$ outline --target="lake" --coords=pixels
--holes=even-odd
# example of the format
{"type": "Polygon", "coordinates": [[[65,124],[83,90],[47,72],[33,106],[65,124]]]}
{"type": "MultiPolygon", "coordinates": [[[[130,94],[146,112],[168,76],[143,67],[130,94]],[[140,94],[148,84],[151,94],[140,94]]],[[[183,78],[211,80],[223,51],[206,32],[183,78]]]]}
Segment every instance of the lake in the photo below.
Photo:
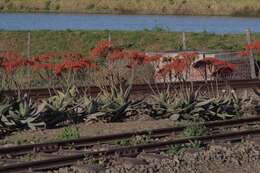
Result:
{"type": "Polygon", "coordinates": [[[42,13],[0,13],[0,29],[11,30],[65,30],[69,29],[74,30],[145,30],[157,30],[161,28],[171,31],[200,32],[205,31],[215,33],[239,33],[243,32],[248,28],[255,32],[260,32],[260,18],[234,17],[222,17],[188,16],[171,16],[149,15],[127,15],[87,14],[42,13]]]}

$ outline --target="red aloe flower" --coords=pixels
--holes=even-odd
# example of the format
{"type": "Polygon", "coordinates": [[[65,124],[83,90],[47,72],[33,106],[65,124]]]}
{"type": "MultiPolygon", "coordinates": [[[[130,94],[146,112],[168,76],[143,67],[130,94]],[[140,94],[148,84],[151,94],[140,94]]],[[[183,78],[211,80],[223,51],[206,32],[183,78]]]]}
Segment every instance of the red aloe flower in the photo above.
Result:
{"type": "Polygon", "coordinates": [[[96,65],[90,62],[89,60],[85,59],[81,58],[83,59],[78,59],[78,60],[66,58],[67,59],[65,59],[61,62],[57,64],[56,63],[53,69],[54,74],[57,76],[61,76],[62,74],[62,72],[71,71],[78,71],[85,68],[96,68],[96,65]]]}
{"type": "Polygon", "coordinates": [[[98,42],[96,46],[96,47],[91,50],[91,57],[97,57],[106,56],[110,47],[112,46],[112,43],[108,41],[103,40],[103,41],[98,42]]]}
{"type": "Polygon", "coordinates": [[[173,59],[170,63],[163,66],[157,73],[158,75],[163,76],[164,76],[170,73],[170,72],[174,72],[176,76],[177,75],[181,75],[187,68],[186,63],[184,59],[173,59]]]}
{"type": "Polygon", "coordinates": [[[145,56],[144,59],[144,63],[158,62],[161,60],[161,55],[155,55],[153,56],[145,56]]]}
{"type": "Polygon", "coordinates": [[[191,51],[193,52],[182,52],[178,54],[178,57],[182,57],[184,60],[184,61],[188,67],[193,63],[191,62],[193,62],[199,57],[199,53],[195,51],[191,51]]]}
{"type": "Polygon", "coordinates": [[[145,54],[138,51],[129,51],[125,53],[125,58],[137,64],[142,64],[144,62],[145,58],[145,54]]]}
{"type": "Polygon", "coordinates": [[[260,41],[256,41],[252,43],[245,46],[246,51],[247,50],[260,49],[260,41]]]}
{"type": "Polygon", "coordinates": [[[218,76],[218,75],[222,76],[231,74],[235,71],[236,67],[234,64],[228,63],[224,63],[226,64],[223,64],[217,68],[216,69],[212,74],[212,76],[218,76]]]}
{"type": "Polygon", "coordinates": [[[7,73],[11,73],[18,69],[19,68],[27,65],[28,61],[26,61],[23,57],[16,53],[11,51],[4,51],[6,52],[1,52],[0,55],[1,62],[0,65],[7,73]]]}
{"type": "Polygon", "coordinates": [[[239,55],[244,57],[249,56],[251,51],[255,52],[256,53],[260,53],[260,41],[256,41],[250,44],[245,45],[245,50],[244,50],[240,52],[239,51],[239,55]]]}
{"type": "Polygon", "coordinates": [[[120,60],[120,59],[124,59],[125,53],[123,50],[124,49],[118,48],[113,49],[112,51],[108,56],[109,59],[113,61],[120,60]]]}
{"type": "Polygon", "coordinates": [[[32,66],[32,70],[36,72],[38,71],[47,70],[53,70],[54,69],[54,65],[50,63],[46,63],[44,64],[33,64],[32,66]]]}
{"type": "Polygon", "coordinates": [[[220,60],[216,58],[212,57],[207,57],[205,58],[204,58],[195,62],[194,64],[193,62],[193,67],[196,68],[203,68],[208,65],[209,66],[217,66],[215,67],[223,65],[227,63],[226,61],[220,60]]]}
{"type": "Polygon", "coordinates": [[[242,57],[246,57],[250,55],[250,51],[245,50],[243,51],[238,52],[238,55],[242,57]]]}
{"type": "Polygon", "coordinates": [[[54,58],[60,56],[60,53],[54,52],[50,52],[36,56],[32,57],[32,61],[37,62],[48,62],[54,58]]]}

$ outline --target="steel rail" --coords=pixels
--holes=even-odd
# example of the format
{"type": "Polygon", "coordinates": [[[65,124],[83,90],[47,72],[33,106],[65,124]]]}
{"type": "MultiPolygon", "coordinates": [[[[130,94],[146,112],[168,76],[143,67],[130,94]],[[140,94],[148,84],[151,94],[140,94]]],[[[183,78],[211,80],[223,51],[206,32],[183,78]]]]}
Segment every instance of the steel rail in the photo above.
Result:
{"type": "MultiPolygon", "coordinates": [[[[57,150],[61,148],[65,148],[67,146],[74,146],[75,148],[85,146],[91,146],[95,144],[106,143],[111,142],[117,140],[127,139],[132,137],[135,136],[146,135],[155,136],[155,137],[159,135],[169,135],[175,132],[179,132],[190,126],[178,126],[180,127],[164,128],[151,130],[147,130],[134,132],[123,133],[110,135],[91,137],[83,137],[78,139],[66,140],[55,141],[36,144],[30,144],[15,146],[8,147],[4,147],[0,148],[0,156],[8,155],[12,156],[13,155],[22,155],[26,154],[30,152],[53,151],[57,150]]],[[[197,125],[206,126],[204,127],[211,128],[222,127],[232,125],[242,125],[244,124],[260,122],[260,117],[251,117],[247,118],[244,118],[231,120],[219,121],[215,121],[203,123],[199,123],[195,125],[197,125]]]]}
{"type": "MultiPolygon", "coordinates": [[[[151,85],[145,84],[139,84],[133,85],[132,90],[133,94],[144,93],[150,93],[152,88],[160,90],[164,90],[170,87],[170,89],[174,89],[179,88],[182,86],[193,86],[194,88],[203,87],[203,86],[208,87],[215,87],[215,89],[217,84],[219,88],[227,87],[225,86],[230,86],[234,88],[257,88],[257,86],[260,86],[260,80],[232,80],[230,81],[217,81],[219,82],[213,81],[203,81],[183,82],[164,83],[150,84],[151,85]]],[[[51,89],[43,88],[40,88],[36,89],[27,89],[21,90],[21,93],[29,93],[31,97],[42,98],[47,97],[51,94],[55,94],[55,91],[60,90],[62,89],[60,88],[51,89]]],[[[97,95],[100,91],[99,87],[91,86],[89,87],[80,87],[78,88],[80,92],[86,92],[86,88],[87,90],[87,94],[92,95],[97,95]]],[[[6,90],[1,92],[2,95],[12,96],[16,95],[17,91],[15,90],[6,90]]]]}
{"type": "Polygon", "coordinates": [[[10,165],[0,166],[0,172],[9,173],[19,172],[22,171],[26,171],[30,169],[34,171],[39,171],[52,169],[67,166],[74,165],[77,161],[82,160],[86,157],[97,157],[113,155],[122,155],[130,153],[140,153],[144,151],[148,151],[152,149],[158,149],[162,147],[167,147],[172,145],[181,144],[185,144],[189,143],[193,141],[199,141],[203,143],[208,143],[211,141],[223,140],[227,141],[228,140],[232,140],[249,136],[254,136],[260,134],[260,128],[252,130],[247,130],[236,132],[232,132],[214,135],[201,136],[185,138],[173,140],[170,140],[162,142],[157,142],[145,144],[130,146],[124,147],[120,147],[112,149],[97,151],[84,152],[77,154],[67,156],[63,156],[44,160],[13,164],[10,165]]]}

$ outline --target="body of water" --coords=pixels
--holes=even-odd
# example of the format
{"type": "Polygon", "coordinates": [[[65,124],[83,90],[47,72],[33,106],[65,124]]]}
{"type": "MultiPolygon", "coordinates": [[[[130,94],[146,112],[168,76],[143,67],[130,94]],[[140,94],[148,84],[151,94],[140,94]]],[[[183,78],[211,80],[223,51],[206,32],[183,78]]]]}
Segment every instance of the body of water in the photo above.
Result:
{"type": "Polygon", "coordinates": [[[239,33],[243,32],[248,28],[255,32],[260,32],[260,18],[232,17],[216,17],[194,16],[171,16],[149,15],[101,15],[79,14],[67,14],[45,13],[0,13],[0,29],[11,30],[64,30],[68,29],[75,30],[146,30],[144,29],[155,30],[161,28],[171,31],[200,32],[206,31],[216,33],[239,33]]]}

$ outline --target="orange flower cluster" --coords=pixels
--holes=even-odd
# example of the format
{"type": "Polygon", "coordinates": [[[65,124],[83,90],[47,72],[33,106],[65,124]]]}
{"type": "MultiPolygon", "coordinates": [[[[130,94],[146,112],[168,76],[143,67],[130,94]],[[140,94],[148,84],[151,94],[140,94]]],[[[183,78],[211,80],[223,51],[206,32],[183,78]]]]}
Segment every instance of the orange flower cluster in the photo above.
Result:
{"type": "Polygon", "coordinates": [[[32,62],[49,62],[52,58],[60,56],[59,55],[59,53],[55,52],[50,52],[36,56],[32,57],[32,62]]]}
{"type": "Polygon", "coordinates": [[[132,51],[128,52],[126,52],[126,59],[127,59],[131,62],[128,64],[128,68],[132,68],[138,65],[142,65],[154,62],[156,62],[160,61],[161,57],[161,55],[147,55],[143,53],[132,51]]]}
{"type": "Polygon", "coordinates": [[[157,73],[157,75],[163,77],[170,73],[171,72],[175,72],[176,75],[179,75],[185,71],[186,67],[185,61],[182,59],[173,59],[170,64],[167,64],[160,69],[157,73]]]}
{"type": "Polygon", "coordinates": [[[198,52],[184,52],[180,53],[174,58],[170,61],[170,63],[165,65],[157,72],[156,77],[160,79],[171,73],[172,73],[177,77],[183,77],[183,75],[186,75],[190,73],[192,67],[195,68],[205,68],[214,69],[214,72],[212,72],[213,77],[214,76],[226,74],[231,74],[229,73],[235,72],[234,71],[236,67],[234,64],[211,57],[207,57],[203,59],[199,60],[195,62],[195,60],[200,57],[199,56],[198,52]]]}
{"type": "Polygon", "coordinates": [[[56,65],[55,65],[53,69],[56,76],[61,76],[62,74],[62,72],[69,71],[78,71],[85,68],[96,68],[97,66],[89,61],[89,60],[83,58],[75,61],[76,60],[71,59],[67,59],[67,58],[65,59],[60,63],[56,65]]]}
{"type": "Polygon", "coordinates": [[[249,56],[251,51],[254,51],[256,53],[260,53],[260,41],[256,41],[250,44],[247,44],[244,48],[246,49],[240,52],[239,53],[240,56],[244,57],[249,56]]]}
{"type": "Polygon", "coordinates": [[[96,68],[96,65],[86,58],[83,57],[80,53],[70,52],[51,52],[47,53],[37,56],[33,57],[29,60],[25,60],[22,56],[14,52],[8,51],[6,52],[1,52],[0,55],[0,67],[6,71],[7,73],[11,73],[18,69],[18,68],[31,66],[32,70],[36,72],[47,71],[53,72],[56,76],[60,76],[63,72],[72,70],[73,71],[77,71],[84,68],[96,68]]]}
{"type": "Polygon", "coordinates": [[[94,49],[92,49],[91,54],[92,57],[102,57],[112,61],[122,60],[126,60],[130,63],[126,66],[129,68],[132,68],[136,66],[137,65],[142,65],[148,63],[154,62],[158,62],[160,60],[161,56],[159,55],[151,56],[146,54],[142,52],[136,51],[128,51],[118,47],[114,47],[111,42],[105,41],[99,41],[94,49]]]}
{"type": "Polygon", "coordinates": [[[233,73],[236,68],[236,65],[233,64],[222,60],[220,60],[216,58],[211,57],[207,57],[205,58],[200,60],[194,63],[193,66],[195,68],[204,68],[209,67],[209,69],[214,69],[214,73],[213,71],[212,76],[222,75],[227,74],[233,73]]]}
{"type": "Polygon", "coordinates": [[[107,56],[107,54],[109,49],[112,45],[112,43],[108,41],[103,40],[101,41],[100,41],[96,44],[95,49],[94,47],[91,51],[91,57],[103,57],[107,56]]]}
{"type": "Polygon", "coordinates": [[[4,69],[7,73],[11,73],[15,71],[17,69],[23,66],[25,66],[31,63],[29,62],[31,61],[28,61],[23,58],[18,54],[14,52],[10,51],[4,51],[6,52],[1,52],[0,55],[0,67],[4,69]]]}
{"type": "Polygon", "coordinates": [[[183,58],[184,61],[187,67],[188,67],[199,57],[199,53],[195,51],[191,51],[193,52],[183,52],[179,53],[179,54],[178,56],[182,58],[183,58]]]}
{"type": "Polygon", "coordinates": [[[246,51],[247,50],[260,49],[260,41],[256,41],[252,43],[245,46],[246,51]]]}
{"type": "Polygon", "coordinates": [[[232,74],[236,68],[237,67],[233,64],[229,63],[224,63],[226,64],[219,65],[212,74],[212,76],[227,75],[225,74],[229,75],[227,74],[232,74]]]}
{"type": "Polygon", "coordinates": [[[173,72],[178,76],[182,75],[182,73],[187,72],[188,72],[190,68],[192,63],[197,59],[199,55],[198,52],[181,52],[173,59],[172,59],[170,63],[163,66],[157,73],[157,77],[164,77],[171,72],[173,72]]]}
{"type": "Polygon", "coordinates": [[[125,55],[123,49],[121,48],[114,48],[108,56],[108,60],[109,59],[113,61],[116,61],[124,58],[125,55]]]}
{"type": "Polygon", "coordinates": [[[97,66],[96,65],[86,58],[84,58],[82,54],[75,52],[63,52],[61,53],[49,53],[35,57],[33,59],[32,68],[34,71],[49,70],[53,72],[56,76],[61,76],[62,72],[71,71],[77,71],[84,68],[94,68],[97,66]]]}
{"type": "Polygon", "coordinates": [[[57,76],[61,76],[63,72],[72,71],[78,71],[82,69],[86,69],[90,68],[95,69],[99,69],[93,61],[97,58],[103,57],[107,60],[115,61],[125,59],[123,60],[128,60],[129,64],[128,63],[127,67],[132,68],[137,65],[142,65],[147,63],[159,61],[161,56],[149,56],[144,53],[136,51],[127,51],[122,48],[114,47],[111,42],[107,41],[99,41],[96,45],[90,52],[89,58],[85,57],[81,54],[76,52],[50,52],[39,55],[33,57],[29,60],[27,60],[18,54],[14,52],[2,52],[0,55],[0,67],[4,69],[7,72],[12,72],[21,67],[29,65],[33,71],[40,73],[40,72],[45,71],[51,72],[57,76]]]}

